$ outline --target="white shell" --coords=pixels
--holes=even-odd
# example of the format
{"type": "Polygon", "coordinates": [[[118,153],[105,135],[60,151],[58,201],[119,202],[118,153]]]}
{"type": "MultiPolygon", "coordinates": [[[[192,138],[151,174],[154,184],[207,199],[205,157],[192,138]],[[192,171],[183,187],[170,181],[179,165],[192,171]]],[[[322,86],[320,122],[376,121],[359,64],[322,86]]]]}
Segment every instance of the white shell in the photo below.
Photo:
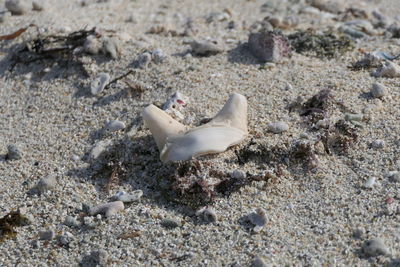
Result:
{"type": "Polygon", "coordinates": [[[214,153],[223,152],[229,147],[242,141],[247,136],[247,100],[243,95],[237,94],[232,94],[229,99],[222,109],[209,123],[195,128],[188,131],[184,125],[176,121],[166,113],[153,105],[148,106],[143,113],[143,118],[152,133],[160,151],[160,157],[163,162],[188,160],[194,157],[214,153]]]}

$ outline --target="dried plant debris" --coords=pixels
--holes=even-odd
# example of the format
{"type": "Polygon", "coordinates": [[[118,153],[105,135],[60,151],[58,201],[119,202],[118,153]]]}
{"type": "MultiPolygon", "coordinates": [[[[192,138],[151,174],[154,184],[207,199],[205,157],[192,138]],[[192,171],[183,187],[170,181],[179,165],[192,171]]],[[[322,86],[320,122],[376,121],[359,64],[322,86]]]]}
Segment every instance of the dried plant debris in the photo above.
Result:
{"type": "Polygon", "coordinates": [[[195,209],[211,204],[215,201],[217,197],[228,196],[237,191],[244,186],[249,185],[254,181],[268,181],[275,176],[268,174],[258,174],[256,175],[248,174],[244,177],[232,177],[226,172],[214,169],[212,162],[201,162],[196,160],[175,164],[175,172],[169,177],[171,184],[171,190],[168,190],[167,194],[169,199],[179,203],[187,205],[195,209]]]}
{"type": "Polygon", "coordinates": [[[46,35],[39,34],[34,38],[24,43],[20,49],[13,53],[11,59],[12,61],[11,70],[18,64],[27,64],[39,61],[46,62],[50,65],[56,62],[61,66],[68,66],[72,63],[83,64],[79,59],[79,57],[84,55],[84,47],[86,40],[90,37],[97,39],[101,37],[100,33],[96,32],[95,28],[88,30],[84,29],[73,32],[67,35],[54,35],[50,34],[46,35]]]}
{"type": "Polygon", "coordinates": [[[357,133],[357,129],[351,123],[342,119],[337,121],[333,126],[326,130],[324,134],[321,139],[324,145],[327,154],[331,154],[332,152],[339,153],[343,153],[347,151],[351,146],[357,142],[359,138],[357,133]]]}
{"type": "Polygon", "coordinates": [[[6,35],[4,35],[0,36],[0,41],[6,40],[10,40],[14,39],[18,37],[23,33],[30,27],[36,27],[36,25],[35,24],[31,24],[27,27],[21,28],[14,32],[10,34],[6,35]]]}
{"type": "Polygon", "coordinates": [[[24,226],[30,224],[30,220],[26,217],[21,214],[19,210],[17,211],[13,211],[7,214],[2,218],[0,220],[0,242],[2,242],[8,239],[16,238],[17,232],[14,228],[17,227],[24,226]]]}
{"type": "Polygon", "coordinates": [[[312,31],[298,31],[287,36],[291,45],[296,52],[302,54],[309,56],[315,56],[321,58],[331,58],[340,56],[349,51],[353,48],[353,41],[348,37],[344,35],[336,34],[332,32],[325,32],[321,34],[318,34],[312,31]]]}
{"type": "Polygon", "coordinates": [[[298,111],[301,116],[306,116],[311,123],[316,123],[315,122],[326,118],[328,109],[332,103],[333,97],[330,89],[323,89],[306,101],[299,97],[294,101],[287,106],[289,112],[298,111]]]}

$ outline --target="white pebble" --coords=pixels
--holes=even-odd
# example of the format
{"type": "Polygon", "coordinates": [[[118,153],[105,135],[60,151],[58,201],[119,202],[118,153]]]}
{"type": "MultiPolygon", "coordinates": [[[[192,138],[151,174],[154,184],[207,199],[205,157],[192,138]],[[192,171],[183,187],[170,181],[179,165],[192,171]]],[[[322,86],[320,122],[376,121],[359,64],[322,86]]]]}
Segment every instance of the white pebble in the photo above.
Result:
{"type": "Polygon", "coordinates": [[[267,219],[265,211],[261,208],[257,208],[256,212],[254,212],[247,216],[247,218],[254,226],[253,231],[257,233],[261,231],[263,227],[266,223],[267,219]]]}
{"type": "Polygon", "coordinates": [[[139,201],[143,194],[143,191],[141,190],[135,190],[130,194],[123,192],[118,192],[114,197],[114,199],[121,201],[125,203],[129,203],[137,201],[139,201]]]}
{"type": "Polygon", "coordinates": [[[92,81],[91,86],[91,91],[92,95],[96,95],[100,93],[103,90],[110,79],[110,75],[106,73],[101,73],[92,81]]]}
{"type": "Polygon", "coordinates": [[[97,142],[95,146],[92,149],[89,155],[90,159],[93,160],[97,159],[107,148],[109,146],[112,144],[112,140],[104,140],[97,142]]]}
{"type": "Polygon", "coordinates": [[[98,38],[97,37],[93,35],[89,35],[86,39],[84,43],[83,48],[86,53],[93,54],[93,55],[97,54],[101,51],[102,45],[98,38]]]}
{"type": "Polygon", "coordinates": [[[276,134],[281,133],[288,130],[289,128],[288,124],[287,124],[284,122],[276,122],[272,123],[269,123],[267,126],[268,131],[269,131],[276,134]]]}
{"type": "Polygon", "coordinates": [[[42,240],[50,240],[54,238],[55,236],[55,232],[52,230],[46,230],[48,231],[43,231],[39,232],[39,238],[42,240]]]}
{"type": "Polygon", "coordinates": [[[55,175],[53,174],[51,174],[46,177],[41,179],[38,183],[36,187],[40,193],[47,192],[45,191],[51,190],[55,188],[57,184],[57,180],[55,175]]]}
{"type": "Polygon", "coordinates": [[[89,214],[93,216],[99,214],[103,214],[107,217],[110,217],[114,215],[120,211],[124,210],[124,205],[122,201],[113,201],[115,202],[111,202],[99,205],[94,207],[90,209],[89,214]]]}
{"type": "Polygon", "coordinates": [[[26,13],[30,11],[31,9],[31,5],[30,1],[24,0],[8,0],[5,2],[5,6],[12,14],[17,15],[21,15],[26,13]]]}
{"type": "Polygon", "coordinates": [[[381,255],[385,255],[389,254],[389,250],[388,249],[385,245],[381,239],[377,238],[366,241],[365,244],[364,242],[362,249],[366,256],[371,257],[375,257],[381,255]]]}
{"type": "Polygon", "coordinates": [[[246,173],[244,171],[240,170],[234,170],[231,174],[231,178],[236,179],[245,179],[246,177],[246,173]]]}
{"type": "Polygon", "coordinates": [[[371,177],[365,182],[364,187],[364,188],[368,189],[372,189],[376,182],[376,181],[375,177],[371,177]]]}
{"type": "Polygon", "coordinates": [[[373,83],[372,88],[370,92],[372,96],[372,97],[376,98],[380,98],[384,97],[387,93],[387,90],[385,86],[379,83],[373,83]]]}
{"type": "Polygon", "coordinates": [[[192,49],[194,53],[200,56],[205,56],[214,55],[219,53],[222,52],[222,49],[217,45],[211,42],[207,41],[203,40],[205,41],[194,41],[190,43],[192,49]]]}
{"type": "Polygon", "coordinates": [[[119,45],[119,41],[115,38],[106,38],[103,42],[103,52],[106,54],[110,55],[112,59],[117,59],[120,51],[119,45]]]}
{"type": "Polygon", "coordinates": [[[152,57],[152,55],[150,53],[146,52],[140,55],[137,60],[137,67],[142,69],[146,69],[151,61],[152,57]]]}
{"type": "Polygon", "coordinates": [[[217,221],[217,216],[213,209],[205,207],[201,209],[196,212],[196,216],[201,218],[202,219],[206,222],[208,223],[212,223],[217,221]]]}
{"type": "Polygon", "coordinates": [[[109,122],[108,122],[106,126],[105,127],[106,131],[112,132],[121,130],[125,128],[126,127],[124,122],[117,120],[113,120],[109,122]]]}
{"type": "Polygon", "coordinates": [[[151,54],[153,62],[158,63],[156,64],[163,63],[165,61],[166,57],[164,53],[161,49],[157,49],[151,52],[153,53],[151,54]]]}
{"type": "Polygon", "coordinates": [[[379,139],[375,140],[371,143],[371,147],[375,149],[380,149],[384,147],[385,146],[385,142],[382,140],[379,139]]]}

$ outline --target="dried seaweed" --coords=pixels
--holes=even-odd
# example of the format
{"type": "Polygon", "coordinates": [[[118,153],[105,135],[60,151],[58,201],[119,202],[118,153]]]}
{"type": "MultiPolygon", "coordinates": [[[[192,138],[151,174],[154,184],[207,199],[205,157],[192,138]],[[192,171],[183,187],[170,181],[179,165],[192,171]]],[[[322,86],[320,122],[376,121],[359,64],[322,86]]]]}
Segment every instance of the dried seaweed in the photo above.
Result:
{"type": "Polygon", "coordinates": [[[30,27],[38,27],[34,24],[30,24],[29,26],[24,28],[20,28],[20,29],[10,34],[6,35],[4,35],[0,36],[0,41],[3,40],[10,40],[14,39],[18,37],[23,33],[30,27]]]}
{"type": "Polygon", "coordinates": [[[22,49],[13,54],[12,58],[13,62],[13,67],[18,64],[26,64],[37,61],[46,60],[51,60],[51,64],[56,60],[70,62],[76,58],[75,54],[77,47],[82,47],[87,37],[91,35],[99,37],[94,28],[90,30],[81,30],[65,35],[52,35],[42,36],[40,35],[36,38],[26,43],[22,49]]]}
{"type": "Polygon", "coordinates": [[[17,232],[14,227],[26,226],[25,225],[31,224],[30,223],[29,219],[21,214],[19,210],[17,211],[13,211],[7,214],[2,218],[0,220],[0,242],[2,242],[8,239],[16,238],[17,232]]]}
{"type": "Polygon", "coordinates": [[[340,56],[349,51],[353,48],[353,41],[348,37],[344,35],[336,34],[330,32],[326,32],[322,34],[316,34],[315,32],[308,30],[310,31],[298,31],[292,34],[288,35],[288,38],[292,47],[297,53],[304,54],[308,56],[314,56],[322,58],[331,58],[340,56]]]}
{"type": "Polygon", "coordinates": [[[343,153],[347,151],[352,145],[358,141],[358,137],[357,130],[354,126],[344,120],[337,121],[333,127],[326,130],[321,140],[323,143],[327,153],[330,154],[333,152],[338,153],[343,153]]]}
{"type": "Polygon", "coordinates": [[[320,91],[315,95],[308,100],[303,104],[302,109],[303,109],[300,114],[302,116],[307,116],[315,114],[315,113],[320,114],[324,114],[328,105],[328,101],[331,97],[331,90],[329,89],[324,89],[320,91]]]}

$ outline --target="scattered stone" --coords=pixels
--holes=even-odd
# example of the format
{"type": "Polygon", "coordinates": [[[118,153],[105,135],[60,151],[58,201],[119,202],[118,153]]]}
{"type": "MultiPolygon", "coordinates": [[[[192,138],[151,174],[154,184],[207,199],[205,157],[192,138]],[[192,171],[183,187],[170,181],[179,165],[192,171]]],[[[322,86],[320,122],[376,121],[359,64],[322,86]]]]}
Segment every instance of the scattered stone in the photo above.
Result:
{"type": "Polygon", "coordinates": [[[40,241],[36,239],[34,240],[32,240],[31,244],[34,249],[36,249],[40,248],[40,241]]]}
{"type": "Polygon", "coordinates": [[[241,170],[235,170],[231,173],[231,177],[234,179],[236,179],[241,180],[246,179],[246,172],[245,172],[241,170]]]}
{"type": "Polygon", "coordinates": [[[29,12],[31,9],[31,5],[30,1],[26,0],[7,0],[5,3],[5,7],[14,15],[22,15],[29,12]]]}
{"type": "Polygon", "coordinates": [[[375,177],[371,177],[365,182],[364,187],[364,188],[368,189],[372,189],[376,182],[376,178],[375,177]]]}
{"type": "Polygon", "coordinates": [[[354,228],[353,234],[353,238],[357,239],[361,239],[362,238],[364,234],[364,230],[361,228],[356,228],[355,230],[354,228]]]}
{"type": "Polygon", "coordinates": [[[85,255],[79,265],[80,266],[84,267],[87,266],[106,266],[110,265],[107,262],[109,257],[107,251],[100,249],[101,250],[96,250],[91,252],[90,255],[85,255]]]}
{"type": "Polygon", "coordinates": [[[291,52],[290,46],[287,38],[283,35],[279,33],[272,31],[267,32],[251,33],[249,37],[248,43],[250,51],[256,58],[263,62],[276,62],[274,63],[282,62],[284,58],[289,56],[291,52]]]}
{"type": "Polygon", "coordinates": [[[377,98],[381,98],[387,95],[387,90],[385,86],[380,83],[373,83],[372,88],[370,92],[372,96],[372,97],[377,98]]]}
{"type": "Polygon", "coordinates": [[[389,253],[389,251],[382,240],[378,238],[377,238],[366,241],[363,245],[362,248],[362,249],[366,256],[369,257],[374,257],[382,255],[388,255],[389,253]]]}
{"type": "Polygon", "coordinates": [[[113,132],[121,130],[125,128],[126,127],[124,122],[117,120],[113,120],[111,121],[110,121],[106,124],[105,129],[106,131],[113,132]]]}
{"type": "Polygon", "coordinates": [[[114,195],[113,199],[121,201],[125,203],[129,203],[139,201],[143,194],[143,191],[141,190],[136,190],[129,194],[128,194],[122,191],[118,192],[114,195]]]}
{"type": "Polygon", "coordinates": [[[391,32],[392,38],[400,38],[400,25],[396,22],[392,24],[387,28],[387,30],[390,34],[391,32]]]}
{"type": "Polygon", "coordinates": [[[92,81],[91,86],[91,91],[92,95],[97,95],[101,92],[102,92],[105,87],[110,79],[110,75],[106,73],[101,73],[92,81]]]}
{"type": "Polygon", "coordinates": [[[94,160],[98,158],[112,143],[112,140],[103,140],[96,143],[91,150],[91,151],[89,154],[89,158],[90,160],[94,160]]]}
{"type": "Polygon", "coordinates": [[[387,61],[375,71],[372,74],[372,76],[378,77],[382,77],[393,78],[400,77],[400,67],[396,64],[392,62],[388,61],[387,61]]]}
{"type": "Polygon", "coordinates": [[[65,246],[69,244],[73,239],[74,238],[73,234],[69,232],[65,232],[63,235],[59,236],[59,240],[60,244],[65,246]]]}
{"type": "Polygon", "coordinates": [[[42,11],[46,8],[46,4],[45,0],[33,0],[32,2],[32,6],[33,10],[38,11],[42,11]]]}
{"type": "Polygon", "coordinates": [[[142,53],[138,58],[136,64],[138,68],[142,69],[146,69],[151,61],[152,59],[152,55],[150,53],[146,52],[144,53],[142,53]]]}
{"type": "Polygon", "coordinates": [[[345,120],[351,122],[355,121],[360,122],[363,120],[364,116],[363,114],[354,114],[346,113],[345,116],[345,120]]]}
{"type": "Polygon", "coordinates": [[[310,0],[310,5],[319,9],[323,11],[336,14],[344,12],[346,7],[345,6],[345,2],[342,0],[312,0],[311,2],[310,0]]]}
{"type": "Polygon", "coordinates": [[[118,39],[114,38],[106,38],[103,42],[103,51],[106,55],[110,55],[112,59],[117,59],[119,55],[120,51],[119,43],[118,39]]]}
{"type": "Polygon", "coordinates": [[[36,187],[39,193],[43,193],[49,190],[53,190],[57,185],[57,180],[55,175],[53,174],[51,174],[41,179],[38,183],[36,187]]]}
{"type": "Polygon", "coordinates": [[[5,157],[6,160],[18,160],[22,158],[22,153],[15,144],[11,144],[7,146],[7,149],[8,151],[5,157]]]}
{"type": "Polygon", "coordinates": [[[90,209],[89,214],[92,216],[99,214],[104,214],[106,217],[110,217],[116,214],[120,211],[124,210],[124,203],[121,201],[115,201],[113,202],[107,203],[96,206],[90,209]]]}
{"type": "Polygon", "coordinates": [[[385,145],[385,144],[384,140],[383,140],[377,139],[379,140],[375,140],[371,143],[371,147],[375,149],[382,149],[385,145]]]}
{"type": "Polygon", "coordinates": [[[251,267],[267,267],[267,265],[262,257],[258,256],[256,256],[253,260],[251,264],[251,267]]]}
{"type": "Polygon", "coordinates": [[[55,232],[52,230],[47,230],[45,231],[40,231],[39,234],[39,238],[42,240],[52,240],[55,236],[55,232]]]}
{"type": "Polygon", "coordinates": [[[208,223],[213,223],[217,221],[217,216],[213,209],[205,207],[201,209],[200,209],[196,212],[196,216],[199,217],[203,220],[208,223]]]}
{"type": "Polygon", "coordinates": [[[257,208],[256,210],[257,211],[252,213],[247,216],[247,220],[254,225],[253,231],[256,233],[260,232],[265,224],[266,224],[267,219],[265,211],[261,208],[257,208]]]}
{"type": "Polygon", "coordinates": [[[11,16],[11,12],[5,11],[1,12],[0,13],[0,23],[2,23],[8,20],[11,16]]]}
{"type": "Polygon", "coordinates": [[[80,224],[78,220],[72,216],[67,216],[65,219],[64,224],[67,226],[72,227],[76,227],[76,228],[80,226],[80,224]]]}
{"type": "Polygon", "coordinates": [[[289,128],[288,124],[287,124],[284,122],[275,122],[273,123],[269,123],[267,126],[268,131],[269,131],[276,134],[284,132],[288,130],[289,128]]]}
{"type": "Polygon", "coordinates": [[[71,156],[71,159],[76,162],[80,160],[80,157],[78,155],[74,154],[71,156]]]}
{"type": "Polygon", "coordinates": [[[166,59],[167,58],[163,51],[161,49],[157,49],[153,51],[152,51],[151,55],[152,59],[152,61],[156,63],[157,64],[163,63],[166,59]]]}
{"type": "Polygon", "coordinates": [[[83,46],[84,52],[90,54],[94,55],[99,54],[102,49],[102,44],[98,38],[94,35],[89,35],[86,39],[83,46]]]}
{"type": "Polygon", "coordinates": [[[201,56],[208,56],[217,54],[222,52],[223,50],[218,45],[214,43],[209,41],[204,40],[202,41],[194,41],[190,42],[191,47],[194,54],[201,56]]]}
{"type": "Polygon", "coordinates": [[[367,35],[361,31],[356,29],[355,28],[350,26],[342,25],[343,26],[339,27],[339,31],[340,31],[345,34],[355,39],[358,39],[366,37],[367,35]]]}
{"type": "Polygon", "coordinates": [[[181,226],[181,222],[175,219],[171,219],[165,218],[167,219],[161,219],[163,220],[159,223],[163,226],[167,228],[174,228],[179,227],[181,226]]]}
{"type": "Polygon", "coordinates": [[[400,172],[396,171],[390,171],[387,176],[388,177],[390,181],[398,183],[400,182],[400,172]]]}

